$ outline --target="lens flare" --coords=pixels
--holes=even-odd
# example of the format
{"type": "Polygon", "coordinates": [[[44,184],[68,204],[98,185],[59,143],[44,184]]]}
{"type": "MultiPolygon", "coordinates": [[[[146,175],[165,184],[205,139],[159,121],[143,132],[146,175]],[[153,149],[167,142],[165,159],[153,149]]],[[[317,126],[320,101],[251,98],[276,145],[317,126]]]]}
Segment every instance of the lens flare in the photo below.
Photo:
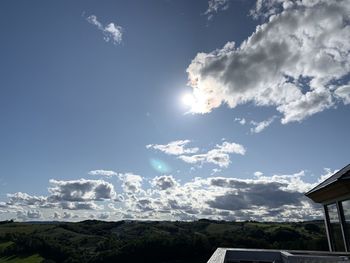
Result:
{"type": "Polygon", "coordinates": [[[191,106],[195,103],[195,99],[193,95],[189,93],[185,94],[182,97],[182,103],[187,106],[191,106]]]}
{"type": "Polygon", "coordinates": [[[153,169],[158,172],[164,174],[164,173],[168,173],[172,170],[171,169],[164,161],[157,159],[150,159],[150,163],[153,169]]]}

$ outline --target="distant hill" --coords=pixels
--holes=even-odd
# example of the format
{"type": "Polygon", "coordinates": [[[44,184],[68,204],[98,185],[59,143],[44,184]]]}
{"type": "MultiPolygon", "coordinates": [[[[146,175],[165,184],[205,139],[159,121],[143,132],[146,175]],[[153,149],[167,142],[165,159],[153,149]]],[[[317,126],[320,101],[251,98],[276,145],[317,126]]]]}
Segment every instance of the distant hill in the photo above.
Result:
{"type": "Polygon", "coordinates": [[[217,247],[257,248],[276,249],[321,250],[328,250],[323,221],[317,221],[290,223],[263,223],[251,221],[241,222],[234,222],[203,220],[192,222],[146,221],[129,221],[109,222],[92,220],[75,223],[59,222],[43,222],[21,223],[8,221],[0,223],[0,262],[35,262],[52,263],[56,262],[73,263],[77,262],[91,263],[114,262],[193,263],[205,263],[217,247]],[[11,258],[33,258],[35,259],[30,261],[5,261],[11,258]]]}

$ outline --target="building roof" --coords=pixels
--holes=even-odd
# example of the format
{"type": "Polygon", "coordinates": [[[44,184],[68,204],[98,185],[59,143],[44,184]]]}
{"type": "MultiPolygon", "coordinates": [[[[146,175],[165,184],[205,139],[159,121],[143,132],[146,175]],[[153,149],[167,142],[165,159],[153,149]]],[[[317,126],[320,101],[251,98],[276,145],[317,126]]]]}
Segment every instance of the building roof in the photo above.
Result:
{"type": "Polygon", "coordinates": [[[316,202],[324,202],[328,200],[340,197],[347,194],[350,195],[350,188],[347,186],[350,185],[350,164],[349,164],[343,168],[327,179],[306,193],[305,195],[310,198],[316,202]]]}

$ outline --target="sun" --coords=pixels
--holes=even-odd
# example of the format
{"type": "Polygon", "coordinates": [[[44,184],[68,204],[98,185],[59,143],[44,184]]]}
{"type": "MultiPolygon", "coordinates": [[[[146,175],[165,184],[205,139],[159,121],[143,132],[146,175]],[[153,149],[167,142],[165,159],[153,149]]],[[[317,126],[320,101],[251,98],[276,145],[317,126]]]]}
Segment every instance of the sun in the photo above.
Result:
{"type": "Polygon", "coordinates": [[[193,95],[191,93],[187,93],[183,95],[182,98],[182,103],[187,106],[191,106],[195,103],[195,99],[193,95]]]}

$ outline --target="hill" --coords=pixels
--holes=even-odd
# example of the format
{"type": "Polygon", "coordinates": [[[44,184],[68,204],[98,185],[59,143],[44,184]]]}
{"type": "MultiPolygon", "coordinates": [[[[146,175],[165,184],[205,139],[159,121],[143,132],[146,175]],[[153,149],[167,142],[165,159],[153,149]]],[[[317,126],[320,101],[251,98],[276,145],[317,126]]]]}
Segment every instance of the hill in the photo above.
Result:
{"type": "Polygon", "coordinates": [[[257,248],[276,249],[328,250],[323,222],[319,221],[291,223],[264,223],[248,221],[244,222],[234,222],[203,220],[193,222],[145,221],[128,221],[110,222],[89,220],[76,223],[62,222],[33,223],[1,222],[0,227],[0,262],[47,262],[62,262],[66,263],[85,262],[89,263],[116,262],[202,263],[206,262],[217,247],[257,248]],[[35,259],[26,261],[15,261],[27,259],[26,257],[35,259]]]}

